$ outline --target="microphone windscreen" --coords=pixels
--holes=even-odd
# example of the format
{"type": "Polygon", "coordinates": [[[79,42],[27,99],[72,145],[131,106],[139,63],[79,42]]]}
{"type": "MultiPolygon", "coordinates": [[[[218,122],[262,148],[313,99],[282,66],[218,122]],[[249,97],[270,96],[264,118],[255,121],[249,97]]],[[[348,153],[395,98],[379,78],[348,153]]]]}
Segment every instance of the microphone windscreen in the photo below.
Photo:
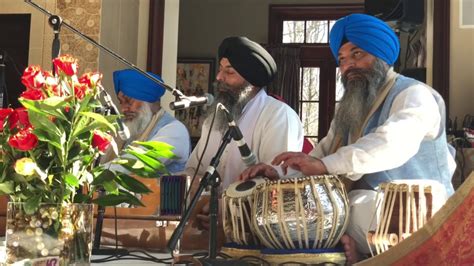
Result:
{"type": "Polygon", "coordinates": [[[213,95],[209,93],[205,93],[205,98],[206,96],[207,100],[206,106],[211,106],[213,103],[215,99],[213,95]]]}

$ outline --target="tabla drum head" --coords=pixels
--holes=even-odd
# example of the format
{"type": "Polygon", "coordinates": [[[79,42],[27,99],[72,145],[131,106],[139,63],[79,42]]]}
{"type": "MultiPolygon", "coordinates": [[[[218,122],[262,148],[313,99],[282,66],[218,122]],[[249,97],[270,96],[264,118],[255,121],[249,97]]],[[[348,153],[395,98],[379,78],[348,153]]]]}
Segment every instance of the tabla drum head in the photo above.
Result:
{"type": "Polygon", "coordinates": [[[240,181],[232,183],[227,189],[225,192],[225,195],[232,198],[238,198],[242,197],[251,196],[256,187],[261,184],[266,182],[265,178],[260,177],[255,178],[247,180],[243,182],[240,181]]]}

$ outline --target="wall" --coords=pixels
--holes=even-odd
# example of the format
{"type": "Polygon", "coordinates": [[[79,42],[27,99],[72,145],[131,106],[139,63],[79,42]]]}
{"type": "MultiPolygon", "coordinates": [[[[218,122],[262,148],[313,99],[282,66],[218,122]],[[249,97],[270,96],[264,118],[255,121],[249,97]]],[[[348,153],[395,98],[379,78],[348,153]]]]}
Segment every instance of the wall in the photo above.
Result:
{"type": "Polygon", "coordinates": [[[473,102],[474,98],[474,53],[473,49],[474,45],[474,27],[468,28],[460,28],[460,0],[451,0],[451,23],[450,32],[451,36],[450,45],[450,118],[458,117],[458,124],[466,114],[474,115],[474,106],[473,102]]]}
{"type": "Polygon", "coordinates": [[[262,43],[267,43],[268,22],[269,4],[318,4],[341,3],[363,3],[363,0],[289,0],[196,0],[192,1],[188,0],[180,0],[181,4],[180,9],[180,23],[179,32],[178,57],[215,57],[220,43],[225,37],[235,35],[244,35],[257,42],[262,43]]]}
{"type": "MultiPolygon", "coordinates": [[[[40,65],[47,70],[51,70],[51,45],[53,38],[53,32],[48,23],[48,17],[38,10],[22,1],[0,0],[0,13],[24,13],[32,15],[30,35],[29,65],[35,64],[40,65]]],[[[94,39],[98,40],[100,29],[101,0],[89,0],[87,4],[76,2],[69,0],[36,0],[35,3],[52,13],[61,16],[65,22],[94,39]]],[[[70,53],[79,59],[80,72],[89,71],[97,68],[97,50],[93,46],[88,44],[66,28],[62,26],[60,35],[62,54],[70,53]]]]}
{"type": "MultiPolygon", "coordinates": [[[[139,41],[138,40],[139,19],[140,6],[145,5],[148,11],[148,1],[124,0],[103,0],[102,3],[101,32],[100,36],[101,44],[118,54],[125,59],[133,64],[137,64],[137,53],[139,41]]],[[[104,75],[103,82],[104,87],[109,91],[111,95],[115,98],[115,93],[113,93],[113,82],[112,75],[113,71],[127,68],[127,66],[104,51],[100,51],[99,56],[99,70],[104,75]]],[[[147,35],[145,36],[140,32],[143,39],[147,40],[147,35]]],[[[136,65],[142,69],[147,65],[136,65]]],[[[143,53],[146,55],[146,49],[143,53]]]]}
{"type": "MultiPolygon", "coordinates": [[[[170,87],[175,87],[176,81],[176,73],[178,50],[178,34],[180,6],[180,2],[175,0],[165,0],[165,7],[164,30],[163,50],[162,69],[162,77],[166,84],[172,86],[170,87]]],[[[169,112],[175,113],[169,109],[169,103],[174,101],[174,96],[170,93],[167,92],[161,99],[161,106],[169,112]]]]}
{"type": "MultiPolygon", "coordinates": [[[[149,14],[149,6],[150,0],[103,0],[101,43],[142,70],[146,70],[148,42],[149,14]]],[[[164,36],[163,45],[162,78],[169,85],[173,87],[176,79],[176,66],[177,50],[179,1],[173,0],[165,0],[164,36]]],[[[127,66],[105,52],[100,52],[100,70],[104,75],[103,84],[115,100],[115,94],[113,91],[113,71],[127,68],[127,66]]],[[[169,112],[168,103],[174,99],[168,92],[162,98],[162,106],[169,112]]]]}
{"type": "MultiPolygon", "coordinates": [[[[293,0],[242,0],[238,1],[232,0],[203,0],[197,1],[181,0],[178,52],[178,57],[205,57],[212,58],[216,56],[218,46],[224,37],[232,35],[245,35],[254,40],[261,43],[267,42],[269,4],[313,4],[336,3],[361,3],[365,1],[336,1],[314,0],[299,1],[293,0]]],[[[471,101],[474,97],[474,50],[474,28],[459,28],[459,8],[460,0],[451,0],[451,43],[450,54],[451,58],[450,65],[450,117],[457,116],[461,118],[466,114],[474,114],[474,106],[471,101]]],[[[427,54],[426,58],[427,70],[427,83],[432,84],[432,67],[433,31],[432,27],[433,15],[433,0],[427,0],[427,54]]]]}

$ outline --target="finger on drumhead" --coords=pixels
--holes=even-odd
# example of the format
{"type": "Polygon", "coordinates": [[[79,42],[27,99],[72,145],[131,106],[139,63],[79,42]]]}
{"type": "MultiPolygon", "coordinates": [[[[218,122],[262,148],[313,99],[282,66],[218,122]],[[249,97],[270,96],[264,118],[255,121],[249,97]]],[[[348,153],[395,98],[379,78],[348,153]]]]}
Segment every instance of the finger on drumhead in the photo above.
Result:
{"type": "Polygon", "coordinates": [[[278,155],[272,160],[271,164],[276,165],[278,165],[285,161],[292,156],[293,153],[291,152],[285,152],[278,155]]]}

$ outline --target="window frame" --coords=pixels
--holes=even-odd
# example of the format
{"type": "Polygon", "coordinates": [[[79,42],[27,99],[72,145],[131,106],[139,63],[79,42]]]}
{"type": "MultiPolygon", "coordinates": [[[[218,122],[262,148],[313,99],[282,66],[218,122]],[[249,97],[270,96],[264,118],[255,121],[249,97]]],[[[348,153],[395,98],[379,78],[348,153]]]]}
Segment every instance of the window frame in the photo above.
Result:
{"type": "MultiPolygon", "coordinates": [[[[283,21],[292,20],[296,21],[335,20],[352,13],[364,13],[364,3],[358,4],[329,4],[307,5],[285,5],[273,4],[269,6],[268,44],[273,45],[282,45],[292,47],[300,47],[301,51],[300,56],[301,64],[301,68],[310,67],[316,67],[320,68],[320,80],[319,109],[318,140],[322,139],[326,135],[335,111],[335,93],[331,93],[332,88],[335,92],[336,83],[335,76],[336,78],[336,62],[332,55],[328,43],[295,43],[283,44],[283,21]]],[[[302,99],[298,99],[298,109],[300,109],[302,99]]],[[[300,110],[296,110],[301,117],[300,110]]],[[[300,90],[297,94],[300,95],[300,90]]]]}

